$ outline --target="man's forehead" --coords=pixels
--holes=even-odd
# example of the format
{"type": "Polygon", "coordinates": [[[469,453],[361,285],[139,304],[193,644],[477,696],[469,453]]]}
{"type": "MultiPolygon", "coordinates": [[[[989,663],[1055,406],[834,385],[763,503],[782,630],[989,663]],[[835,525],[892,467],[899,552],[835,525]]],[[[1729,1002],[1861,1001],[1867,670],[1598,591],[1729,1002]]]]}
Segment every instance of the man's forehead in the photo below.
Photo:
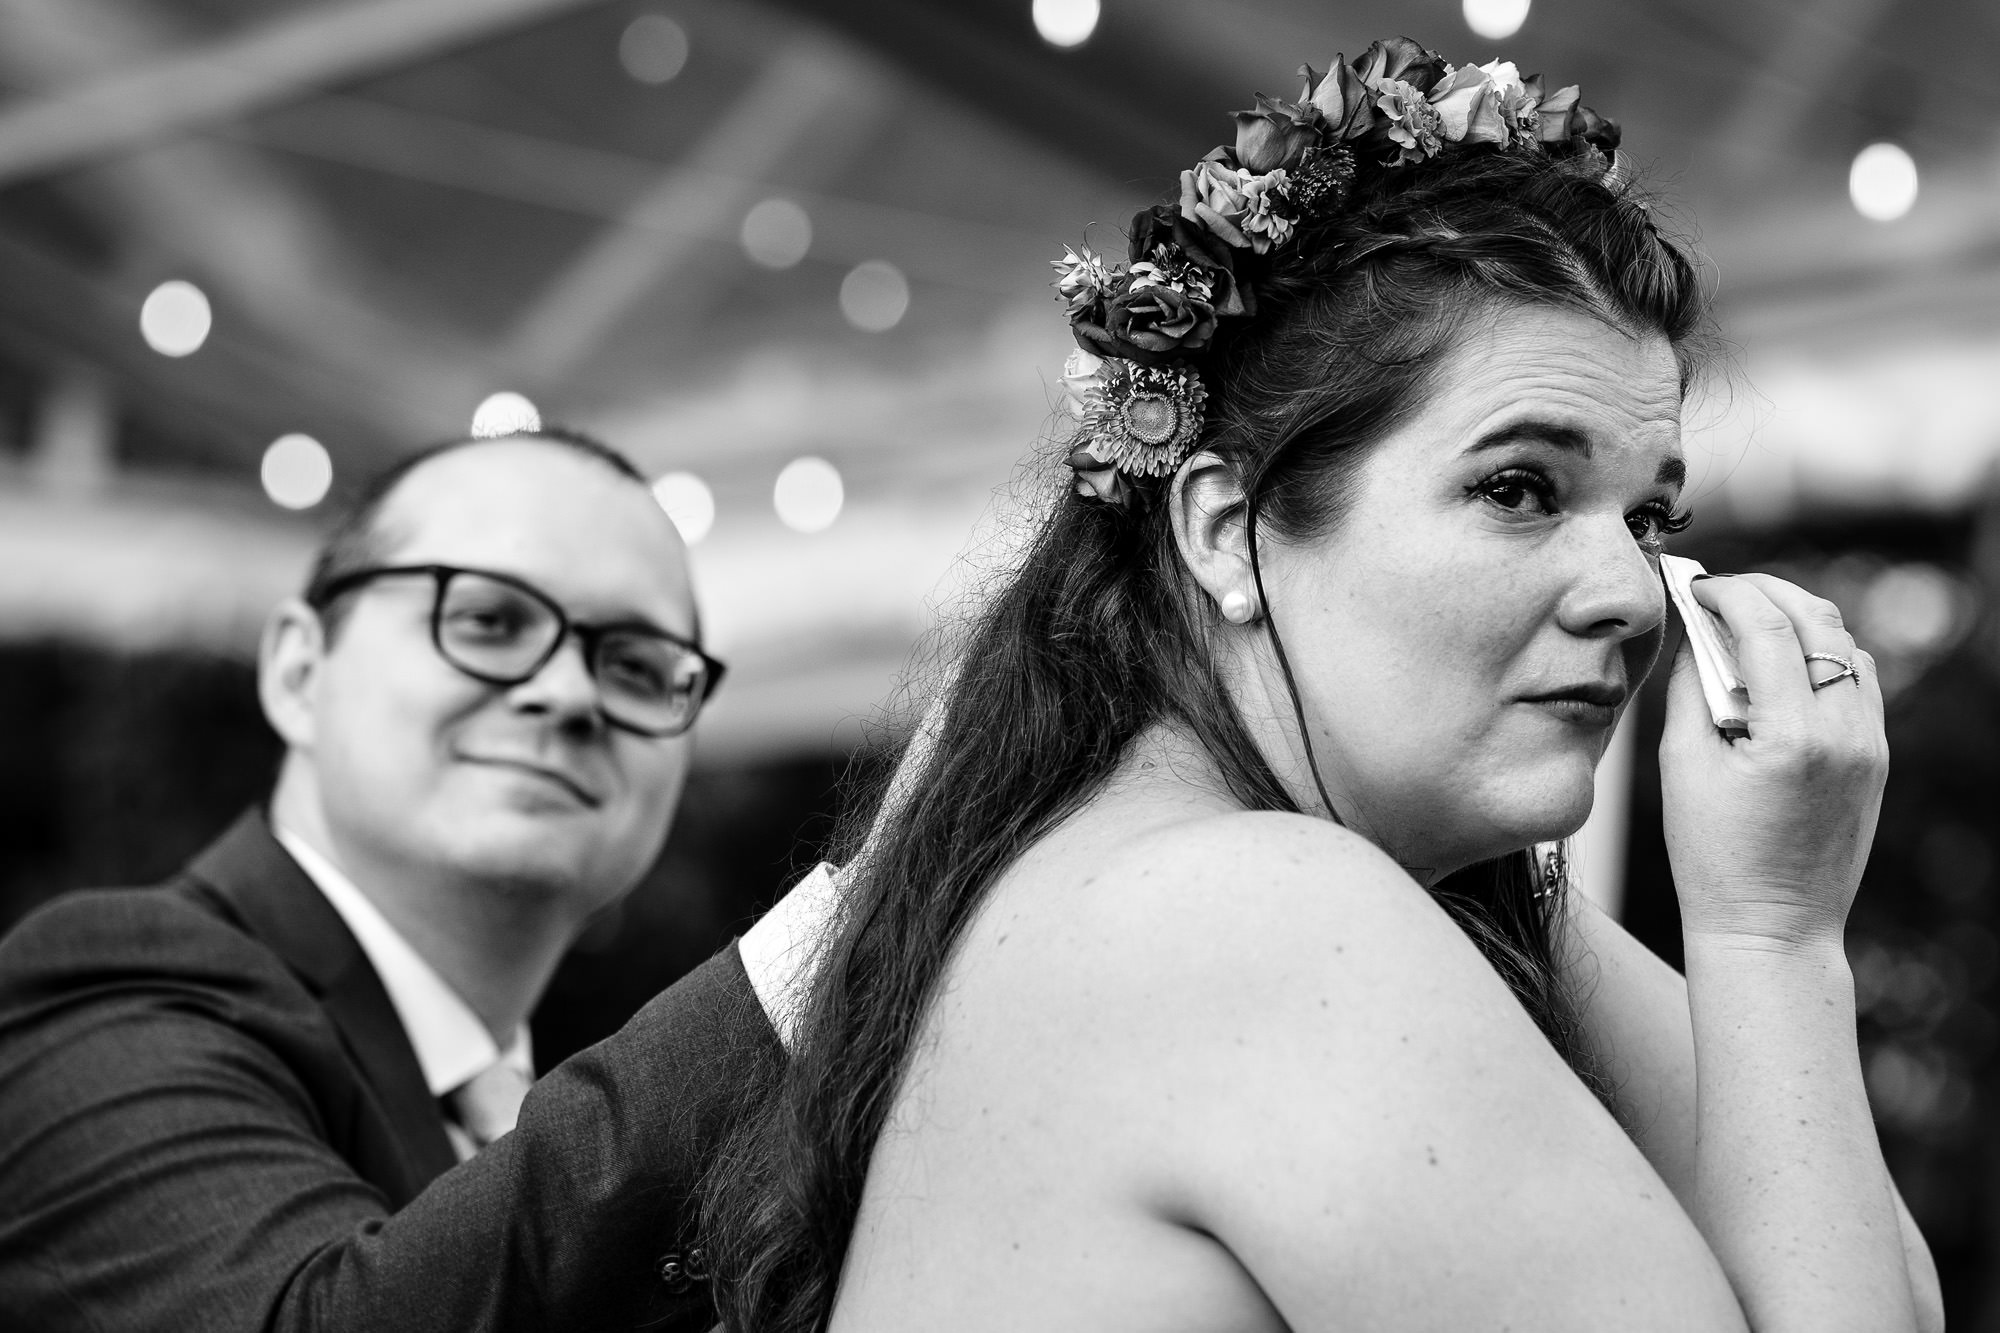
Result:
{"type": "Polygon", "coordinates": [[[509,573],[543,584],[550,592],[592,603],[621,603],[659,615],[691,611],[685,555],[676,531],[649,491],[605,462],[564,445],[523,439],[472,442],[425,461],[407,475],[385,501],[376,528],[384,562],[461,564],[509,573]]]}

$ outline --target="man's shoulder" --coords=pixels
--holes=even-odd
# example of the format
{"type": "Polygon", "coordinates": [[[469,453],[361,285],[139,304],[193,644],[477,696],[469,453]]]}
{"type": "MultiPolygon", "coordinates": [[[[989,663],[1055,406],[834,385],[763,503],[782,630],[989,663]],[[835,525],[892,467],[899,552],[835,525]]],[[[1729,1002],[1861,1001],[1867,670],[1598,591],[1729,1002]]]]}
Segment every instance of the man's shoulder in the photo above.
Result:
{"type": "Polygon", "coordinates": [[[133,888],[85,889],[66,892],[33,912],[0,939],[0,1008],[55,990],[86,986],[121,989],[150,983],[206,986],[237,994],[260,985],[303,994],[278,955],[245,928],[226,899],[202,881],[184,873],[156,886],[133,888]]]}

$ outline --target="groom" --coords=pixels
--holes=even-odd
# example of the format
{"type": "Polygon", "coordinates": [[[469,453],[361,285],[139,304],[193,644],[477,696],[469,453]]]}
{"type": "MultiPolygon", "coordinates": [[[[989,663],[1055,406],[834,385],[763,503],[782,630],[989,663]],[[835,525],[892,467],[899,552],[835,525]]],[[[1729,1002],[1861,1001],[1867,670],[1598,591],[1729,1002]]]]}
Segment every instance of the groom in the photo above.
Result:
{"type": "Polygon", "coordinates": [[[380,484],[323,549],[305,596],[273,613],[260,655],[260,696],[287,749],[273,795],[163,887],[67,895],[0,941],[0,1327],[41,1330],[706,1328],[713,1321],[695,1229],[694,1189],[754,1073],[782,1052],[758,996],[774,997],[788,926],[783,911],[650,1003],[620,1032],[534,1084],[525,1022],[560,957],[590,917],[628,891],[659,852],[688,770],[691,722],[722,669],[701,648],[681,541],[628,461],[589,438],[549,433],[460,442],[419,456],[380,484]]]}

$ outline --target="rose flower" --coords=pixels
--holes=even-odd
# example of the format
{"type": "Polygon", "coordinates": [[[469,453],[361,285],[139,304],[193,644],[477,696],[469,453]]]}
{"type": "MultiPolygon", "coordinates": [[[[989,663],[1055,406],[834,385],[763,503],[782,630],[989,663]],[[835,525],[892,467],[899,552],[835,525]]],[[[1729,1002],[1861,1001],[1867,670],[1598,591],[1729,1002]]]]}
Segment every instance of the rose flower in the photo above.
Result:
{"type": "Polygon", "coordinates": [[[1101,357],[1117,357],[1145,365],[1165,365],[1177,354],[1204,348],[1215,333],[1216,309],[1208,302],[1167,285],[1157,284],[1140,287],[1127,286],[1108,295],[1100,308],[1101,324],[1085,315],[1074,320],[1072,330],[1081,348],[1101,357]]]}
{"type": "Polygon", "coordinates": [[[1253,307],[1236,282],[1234,253],[1230,246],[1198,222],[1184,216],[1178,204],[1156,205],[1135,215],[1128,241],[1128,254],[1132,262],[1159,262],[1156,251],[1164,247],[1177,259],[1200,267],[1210,290],[1208,299],[1219,316],[1232,317],[1252,313],[1253,307]]]}
{"type": "Polygon", "coordinates": [[[1464,144],[1489,143],[1503,146],[1509,141],[1510,131],[1499,110],[1498,91],[1489,73],[1481,68],[1466,65],[1447,75],[1430,94],[1429,101],[1439,115],[1445,141],[1464,144]]]}
{"type": "Polygon", "coordinates": [[[1288,174],[1281,168],[1260,175],[1234,165],[1228,149],[1214,150],[1192,170],[1181,172],[1181,216],[1197,218],[1209,232],[1231,246],[1262,254],[1289,239],[1292,223],[1272,210],[1275,192],[1283,188],[1288,174]]]}
{"type": "Polygon", "coordinates": [[[1296,165],[1307,149],[1316,145],[1320,137],[1320,115],[1317,109],[1257,94],[1255,110],[1234,112],[1237,125],[1235,156],[1243,168],[1255,174],[1296,165]]]}

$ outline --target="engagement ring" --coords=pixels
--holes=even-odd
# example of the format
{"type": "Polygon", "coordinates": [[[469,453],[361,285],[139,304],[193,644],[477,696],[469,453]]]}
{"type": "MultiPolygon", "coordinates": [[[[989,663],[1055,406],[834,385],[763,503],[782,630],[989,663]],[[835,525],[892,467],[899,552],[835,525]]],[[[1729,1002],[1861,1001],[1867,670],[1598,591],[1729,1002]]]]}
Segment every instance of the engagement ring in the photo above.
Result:
{"type": "Polygon", "coordinates": [[[1836,672],[1822,679],[1811,681],[1811,687],[1815,692],[1844,679],[1852,679],[1859,690],[1861,682],[1858,669],[1852,659],[1829,653],[1809,652],[1804,655],[1806,661],[1823,661],[1835,664],[1840,668],[1836,672]]]}

